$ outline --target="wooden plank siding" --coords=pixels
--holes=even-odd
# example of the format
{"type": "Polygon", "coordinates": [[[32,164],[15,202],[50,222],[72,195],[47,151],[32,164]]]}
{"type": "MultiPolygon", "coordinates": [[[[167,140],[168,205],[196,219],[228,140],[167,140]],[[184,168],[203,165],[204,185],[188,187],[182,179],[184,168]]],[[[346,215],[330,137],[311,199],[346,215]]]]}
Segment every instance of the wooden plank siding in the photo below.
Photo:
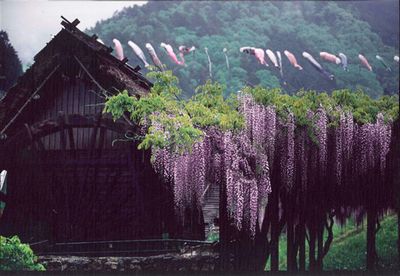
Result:
{"type": "Polygon", "coordinates": [[[175,220],[171,188],[162,183],[155,174],[149,161],[149,152],[138,151],[135,144],[131,142],[117,142],[112,147],[112,140],[125,137],[123,133],[100,126],[68,128],[68,116],[74,114],[110,117],[102,114],[104,99],[93,92],[99,90],[82,73],[71,77],[66,74],[68,70],[52,77],[40,92],[40,98],[32,102],[25,113],[18,120],[25,123],[29,132],[30,126],[50,119],[59,122],[58,130],[42,137],[34,137],[30,145],[17,151],[11,163],[6,165],[9,175],[9,196],[10,200],[0,224],[0,234],[19,234],[24,241],[46,239],[61,241],[152,238],[161,238],[162,233],[168,232],[170,237],[179,236],[175,220]]]}

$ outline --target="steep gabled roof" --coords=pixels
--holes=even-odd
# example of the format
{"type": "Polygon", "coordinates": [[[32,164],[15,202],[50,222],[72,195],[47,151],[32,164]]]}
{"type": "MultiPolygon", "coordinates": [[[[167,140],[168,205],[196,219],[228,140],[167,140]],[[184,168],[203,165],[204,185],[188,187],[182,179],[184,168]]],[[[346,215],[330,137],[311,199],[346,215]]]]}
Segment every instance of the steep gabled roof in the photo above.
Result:
{"type": "Polygon", "coordinates": [[[150,89],[153,84],[140,74],[140,66],[134,68],[127,64],[127,59],[121,61],[111,54],[113,49],[104,45],[97,41],[97,35],[90,36],[81,31],[76,27],[79,23],[79,19],[75,19],[72,23],[64,18],[61,23],[64,27],[34,58],[34,64],[20,77],[15,85],[9,89],[7,93],[0,102],[0,135],[4,133],[8,126],[24,109],[29,103],[35,94],[43,87],[47,80],[51,78],[56,71],[61,70],[63,73],[70,70],[72,63],[82,71],[101,90],[106,90],[110,95],[119,90],[127,89],[130,94],[139,96],[146,94],[150,89]]]}

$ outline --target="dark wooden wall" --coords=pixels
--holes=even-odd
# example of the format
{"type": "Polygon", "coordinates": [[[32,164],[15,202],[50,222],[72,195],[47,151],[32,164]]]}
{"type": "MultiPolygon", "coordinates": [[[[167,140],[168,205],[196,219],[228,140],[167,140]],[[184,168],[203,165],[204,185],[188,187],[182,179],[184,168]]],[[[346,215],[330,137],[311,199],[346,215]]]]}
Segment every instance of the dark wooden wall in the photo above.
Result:
{"type": "MultiPolygon", "coordinates": [[[[162,233],[169,233],[170,237],[179,236],[179,230],[176,226],[171,189],[160,181],[151,167],[149,152],[138,151],[134,142],[118,142],[112,147],[113,140],[124,137],[124,133],[95,125],[91,127],[67,128],[55,131],[43,137],[33,137],[31,145],[21,148],[16,148],[3,162],[3,166],[9,171],[9,201],[0,224],[0,234],[18,234],[24,241],[35,241],[46,239],[56,241],[161,238],[162,233]]],[[[63,118],[60,113],[66,115],[74,114],[99,116],[102,112],[104,99],[96,94],[97,88],[77,70],[77,74],[58,73],[48,81],[40,93],[40,98],[34,101],[18,119],[15,124],[30,126],[49,119],[63,118]]]]}
{"type": "MultiPolygon", "coordinates": [[[[94,115],[101,114],[104,107],[104,97],[96,86],[86,78],[79,75],[81,71],[79,69],[77,76],[69,76],[63,73],[58,74],[51,78],[39,94],[40,98],[32,102],[24,116],[19,119],[25,123],[31,124],[48,119],[57,118],[60,112],[67,114],[94,115]]],[[[75,147],[78,149],[85,149],[89,147],[90,139],[92,132],[92,128],[73,129],[75,140],[75,147]]],[[[53,150],[61,150],[60,136],[54,133],[43,138],[42,141],[46,149],[53,150]]],[[[108,148],[112,148],[112,141],[118,138],[123,138],[125,135],[107,130],[105,136],[104,147],[108,148]]],[[[101,116],[110,117],[109,115],[104,114],[101,116]]],[[[99,138],[97,136],[97,143],[99,138]]]]}

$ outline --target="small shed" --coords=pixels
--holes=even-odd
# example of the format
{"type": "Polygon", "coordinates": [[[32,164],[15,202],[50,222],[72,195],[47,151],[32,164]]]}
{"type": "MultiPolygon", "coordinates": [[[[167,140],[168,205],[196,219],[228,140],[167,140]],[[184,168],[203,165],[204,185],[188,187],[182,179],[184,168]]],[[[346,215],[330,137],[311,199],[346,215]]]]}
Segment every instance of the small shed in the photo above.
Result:
{"type": "MultiPolygon", "coordinates": [[[[70,241],[139,239],[169,237],[182,237],[183,229],[176,225],[171,187],[159,180],[150,163],[150,152],[138,151],[136,143],[122,141],[137,130],[129,120],[113,121],[110,115],[102,113],[106,96],[126,89],[131,95],[144,96],[153,85],[139,72],[140,66],[134,68],[127,64],[127,60],[120,61],[111,54],[113,49],[98,42],[96,35],[90,36],[76,28],[80,20],[70,22],[63,18],[62,24],[63,28],[34,58],[34,64],[23,74],[0,102],[0,168],[8,171],[7,205],[0,221],[0,234],[6,235],[17,234],[26,242],[43,240],[70,241]]],[[[198,226],[195,231],[185,231],[185,238],[200,238],[204,234],[198,226]]]]}

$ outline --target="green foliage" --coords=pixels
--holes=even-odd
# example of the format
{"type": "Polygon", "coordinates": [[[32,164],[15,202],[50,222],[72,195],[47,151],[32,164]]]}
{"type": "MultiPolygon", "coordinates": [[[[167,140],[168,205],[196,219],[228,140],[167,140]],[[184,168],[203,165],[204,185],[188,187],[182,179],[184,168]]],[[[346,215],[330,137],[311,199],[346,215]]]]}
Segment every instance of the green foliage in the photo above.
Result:
{"type": "Polygon", "coordinates": [[[323,107],[327,113],[330,126],[337,126],[340,118],[340,109],[344,111],[352,113],[356,122],[362,124],[375,122],[377,117],[378,113],[382,113],[385,120],[393,121],[399,116],[399,111],[398,96],[383,96],[377,100],[373,99],[360,90],[353,92],[347,89],[337,90],[333,91],[331,97],[326,93],[319,93],[315,91],[309,91],[301,90],[292,96],[285,94],[279,89],[268,89],[258,86],[253,88],[245,87],[241,92],[251,94],[257,103],[262,104],[266,106],[270,105],[275,107],[278,115],[282,118],[287,118],[289,112],[293,113],[296,121],[297,126],[305,127],[309,136],[314,143],[317,143],[315,124],[316,116],[309,116],[310,111],[315,113],[319,107],[323,107]]]}
{"type": "Polygon", "coordinates": [[[217,83],[212,83],[211,81],[207,81],[204,85],[200,86],[196,89],[196,93],[186,104],[185,108],[192,118],[193,121],[196,126],[204,128],[209,127],[216,127],[222,130],[236,130],[244,127],[244,118],[237,112],[238,104],[237,100],[232,96],[225,100],[223,96],[224,87],[217,83]]]}
{"type": "Polygon", "coordinates": [[[1,80],[0,91],[0,100],[2,97],[2,90],[6,91],[16,82],[18,77],[22,74],[22,66],[20,61],[14,48],[11,44],[9,40],[7,32],[0,30],[0,51],[1,55],[0,64],[0,76],[5,78],[1,80]]]}
{"type": "Polygon", "coordinates": [[[327,112],[330,117],[332,125],[336,125],[339,119],[337,107],[339,107],[343,110],[352,113],[356,122],[361,123],[375,122],[377,116],[380,112],[384,115],[385,119],[393,121],[397,118],[399,113],[398,96],[383,96],[375,100],[360,90],[353,92],[347,89],[337,90],[333,91],[331,97],[326,93],[318,93],[315,91],[307,91],[301,90],[292,96],[286,94],[282,94],[280,89],[267,89],[260,87],[251,88],[246,86],[243,90],[244,93],[250,93],[258,103],[266,105],[271,105],[275,106],[278,114],[283,117],[286,117],[289,111],[295,114],[297,125],[312,126],[312,121],[308,118],[307,113],[311,111],[315,112],[319,107],[323,107],[327,112]]]}
{"type": "MultiPolygon", "coordinates": [[[[339,241],[333,241],[331,248],[324,261],[324,268],[328,270],[365,270],[366,250],[366,228],[353,231],[350,229],[343,239],[336,239],[339,241]]],[[[378,257],[378,270],[382,271],[387,270],[395,271],[400,269],[400,268],[396,266],[398,258],[396,244],[397,225],[396,216],[392,215],[385,218],[381,221],[381,229],[377,232],[376,239],[376,246],[378,257]]]]}
{"type": "MultiPolygon", "coordinates": [[[[366,252],[366,228],[356,225],[353,221],[349,220],[347,224],[343,227],[336,224],[333,227],[333,234],[334,238],[329,251],[324,260],[324,270],[328,271],[337,270],[365,270],[366,252]]],[[[383,218],[381,222],[381,229],[377,232],[376,239],[376,246],[378,257],[378,271],[399,271],[400,267],[396,266],[398,258],[396,244],[397,225],[396,216],[392,215],[383,218]]],[[[287,240],[285,235],[281,235],[279,245],[279,250],[280,270],[287,270],[286,258],[287,250],[287,240]]],[[[308,264],[308,245],[306,242],[306,261],[308,264]]],[[[270,259],[266,265],[266,270],[270,269],[270,259]]]]}
{"type": "Polygon", "coordinates": [[[18,237],[14,236],[10,238],[0,236],[0,270],[11,271],[27,270],[42,271],[46,270],[42,264],[37,263],[37,258],[34,254],[30,247],[26,244],[22,244],[18,237]]]}
{"type": "MultiPolygon", "coordinates": [[[[144,6],[127,8],[109,19],[98,23],[90,32],[97,33],[107,45],[112,45],[112,40],[115,36],[122,41],[135,40],[142,48],[146,42],[152,43],[160,58],[180,78],[180,85],[186,96],[190,96],[198,85],[205,82],[209,77],[207,58],[203,47],[208,48],[212,64],[213,81],[226,84],[228,88],[226,95],[235,92],[248,83],[269,88],[280,88],[287,93],[294,93],[301,89],[331,92],[340,89],[362,90],[374,99],[384,94],[397,94],[399,90],[398,82],[399,68],[393,61],[393,55],[398,54],[398,34],[396,30],[398,14],[395,4],[372,3],[383,17],[370,10],[366,12],[371,3],[351,2],[345,3],[309,1],[229,1],[192,1],[174,2],[150,1],[144,6]],[[241,46],[251,46],[281,51],[286,85],[281,85],[279,72],[272,66],[268,67],[258,64],[254,57],[238,52],[241,46]],[[195,45],[198,51],[185,57],[187,67],[179,66],[170,61],[164,50],[158,46],[162,42],[167,42],[175,48],[181,45],[195,45]],[[327,51],[337,55],[340,51],[346,54],[349,60],[349,71],[345,73],[340,66],[322,61],[317,54],[321,51],[327,51]],[[329,71],[337,77],[335,81],[328,80],[311,67],[301,55],[303,51],[309,52],[329,71]],[[304,71],[299,71],[291,66],[282,52],[286,49],[294,53],[300,65],[304,67],[304,71]],[[361,67],[357,56],[361,51],[365,54],[373,68],[373,73],[361,67]],[[392,72],[387,72],[375,57],[376,53],[380,55],[392,66],[392,72]],[[225,46],[228,50],[230,70],[226,67],[225,59],[222,50],[225,46]],[[385,38],[389,45],[385,44],[381,38],[385,38]]],[[[124,51],[132,63],[141,63],[132,51],[124,51]]]]}
{"type": "MultiPolygon", "coordinates": [[[[168,148],[176,152],[190,151],[193,144],[202,138],[204,129],[215,127],[223,131],[230,130],[238,130],[244,128],[244,118],[238,111],[238,101],[232,95],[225,100],[224,95],[225,87],[216,82],[208,81],[197,88],[194,95],[188,99],[180,98],[181,91],[178,87],[178,78],[170,71],[162,72],[154,71],[147,75],[154,80],[154,85],[148,95],[142,97],[130,96],[127,91],[123,91],[117,95],[108,98],[104,111],[111,113],[114,119],[118,119],[124,114],[128,115],[136,125],[148,127],[147,131],[138,147],[139,149],[158,148],[168,148]]],[[[339,109],[352,113],[356,122],[362,124],[376,121],[377,113],[383,113],[385,120],[392,121],[397,118],[399,113],[398,96],[383,96],[376,101],[360,90],[353,92],[347,89],[333,91],[331,97],[326,93],[319,93],[315,91],[300,90],[294,95],[283,94],[280,88],[267,89],[260,86],[253,87],[244,87],[241,92],[251,94],[259,104],[275,106],[278,116],[285,119],[291,111],[295,115],[296,125],[306,127],[311,138],[315,141],[314,117],[309,115],[310,111],[315,112],[321,107],[325,109],[330,119],[330,126],[337,126],[340,116],[339,109]]]]}
{"type": "Polygon", "coordinates": [[[206,240],[209,241],[210,241],[214,242],[219,241],[219,232],[210,232],[209,235],[208,235],[206,240]]]}
{"type": "Polygon", "coordinates": [[[222,130],[237,130],[243,128],[244,124],[244,120],[237,110],[238,104],[236,100],[232,98],[224,99],[224,87],[219,84],[208,81],[203,85],[198,87],[194,96],[187,100],[179,97],[182,91],[178,88],[178,79],[173,75],[171,71],[161,72],[149,72],[148,77],[154,80],[154,84],[149,94],[139,98],[128,95],[128,91],[123,91],[117,95],[108,98],[105,107],[104,112],[110,112],[115,120],[119,118],[127,112],[134,123],[141,126],[148,127],[146,133],[138,147],[139,149],[158,148],[168,148],[173,151],[178,152],[190,151],[193,144],[198,141],[203,137],[203,132],[206,128],[215,127],[222,130]]]}

